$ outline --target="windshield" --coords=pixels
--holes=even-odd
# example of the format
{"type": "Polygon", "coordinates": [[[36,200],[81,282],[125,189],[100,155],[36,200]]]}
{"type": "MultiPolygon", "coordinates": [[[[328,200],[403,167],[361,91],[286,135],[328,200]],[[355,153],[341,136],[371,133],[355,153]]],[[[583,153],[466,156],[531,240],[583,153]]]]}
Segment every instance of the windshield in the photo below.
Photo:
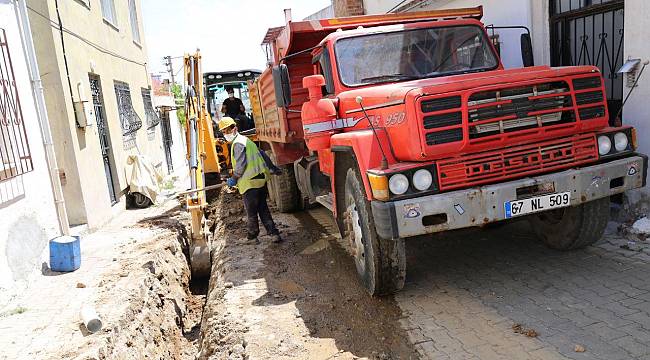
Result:
{"type": "Polygon", "coordinates": [[[335,49],[340,76],[343,83],[348,86],[355,86],[375,83],[417,79],[452,74],[493,69],[498,66],[498,61],[482,29],[477,26],[456,26],[421,29],[345,38],[337,41],[335,49]]]}
{"type": "Polygon", "coordinates": [[[241,99],[247,113],[251,113],[251,110],[248,86],[246,82],[239,82],[237,83],[226,83],[216,84],[208,86],[208,99],[210,103],[209,107],[211,115],[213,119],[220,119],[223,115],[220,110],[224,100],[228,98],[227,88],[233,87],[235,97],[241,99]]]}

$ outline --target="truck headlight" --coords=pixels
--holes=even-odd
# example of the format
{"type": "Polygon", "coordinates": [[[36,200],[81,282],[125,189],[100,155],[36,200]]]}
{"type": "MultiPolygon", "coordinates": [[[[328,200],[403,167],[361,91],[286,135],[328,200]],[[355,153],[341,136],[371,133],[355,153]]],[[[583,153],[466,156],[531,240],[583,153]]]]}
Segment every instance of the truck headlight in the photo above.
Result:
{"type": "Polygon", "coordinates": [[[390,177],[389,182],[389,188],[392,193],[396,195],[401,195],[407,192],[409,187],[409,180],[405,175],[401,174],[397,174],[390,177]]]}
{"type": "Polygon", "coordinates": [[[619,132],[614,135],[614,145],[616,150],[620,152],[625,150],[628,148],[629,142],[627,135],[622,132],[619,132]]]}
{"type": "Polygon", "coordinates": [[[609,137],[603,135],[598,137],[598,146],[599,154],[602,156],[609,154],[612,148],[612,143],[609,137]]]}
{"type": "Polygon", "coordinates": [[[413,185],[417,190],[422,191],[428,190],[431,186],[433,181],[432,173],[427,170],[421,169],[415,172],[412,179],[413,185]]]}

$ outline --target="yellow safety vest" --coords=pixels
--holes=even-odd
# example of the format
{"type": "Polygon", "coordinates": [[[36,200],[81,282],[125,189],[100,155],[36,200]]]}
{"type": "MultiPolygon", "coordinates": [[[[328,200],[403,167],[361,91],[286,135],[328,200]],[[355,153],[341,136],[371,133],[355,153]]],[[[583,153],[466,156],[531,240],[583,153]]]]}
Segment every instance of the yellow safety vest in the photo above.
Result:
{"type": "MultiPolygon", "coordinates": [[[[247,162],[245,170],[243,174],[237,181],[237,186],[240,194],[244,194],[248,190],[252,188],[259,188],[264,187],[268,178],[269,171],[264,160],[260,154],[258,148],[255,143],[245,136],[238,134],[232,144],[238,143],[245,146],[246,158],[247,162]],[[258,179],[252,179],[255,177],[261,174],[264,176],[258,179]]],[[[236,162],[234,154],[234,151],[231,151],[231,162],[234,170],[236,167],[236,162]]]]}

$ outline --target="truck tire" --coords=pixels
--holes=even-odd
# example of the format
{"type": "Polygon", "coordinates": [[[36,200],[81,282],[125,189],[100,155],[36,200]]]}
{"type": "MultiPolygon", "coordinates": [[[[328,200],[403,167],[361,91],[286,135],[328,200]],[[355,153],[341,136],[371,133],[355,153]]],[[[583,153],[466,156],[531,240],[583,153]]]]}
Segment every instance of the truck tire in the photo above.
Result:
{"type": "Polygon", "coordinates": [[[376,232],[370,204],[367,200],[362,182],[356,169],[352,168],[347,171],[345,182],[345,205],[343,218],[346,229],[345,239],[349,240],[358,274],[363,285],[371,295],[376,296],[387,295],[400,290],[404,285],[406,271],[405,246],[403,239],[381,239],[376,232]]]}
{"type": "Polygon", "coordinates": [[[609,220],[609,198],[604,198],[582,204],[578,206],[549,211],[529,217],[529,221],[536,236],[547,246],[553,249],[560,250],[571,250],[583,248],[595,243],[602,237],[609,220]]]}
{"type": "Polygon", "coordinates": [[[282,171],[282,175],[270,175],[270,178],[267,184],[270,198],[275,204],[279,211],[283,213],[287,213],[299,210],[301,198],[295,178],[294,173],[293,166],[281,166],[282,171]]]}

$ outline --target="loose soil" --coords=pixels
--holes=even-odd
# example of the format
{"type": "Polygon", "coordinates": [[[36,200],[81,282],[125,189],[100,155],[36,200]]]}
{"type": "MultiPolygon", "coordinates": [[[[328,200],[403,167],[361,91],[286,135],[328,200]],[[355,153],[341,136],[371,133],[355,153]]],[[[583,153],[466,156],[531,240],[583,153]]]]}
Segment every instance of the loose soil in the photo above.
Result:
{"type": "Polygon", "coordinates": [[[52,359],[195,359],[200,333],[200,325],[207,287],[190,287],[189,267],[187,261],[188,241],[184,223],[188,217],[176,207],[161,215],[141,220],[133,228],[134,232],[147,228],[156,232],[157,236],[140,243],[132,242],[122,245],[122,257],[113,260],[118,262],[120,271],[105,276],[99,281],[96,308],[104,323],[103,330],[91,335],[82,324],[79,329],[84,333],[84,343],[73,348],[69,346],[58,354],[52,355],[52,359]]]}
{"type": "Polygon", "coordinates": [[[391,297],[381,298],[370,297],[357,281],[355,263],[342,247],[331,221],[319,221],[331,215],[323,208],[295,214],[273,214],[285,240],[282,244],[271,244],[268,237],[262,236],[260,245],[246,244],[243,207],[239,196],[224,191],[212,206],[210,217],[214,221],[215,235],[212,276],[202,327],[200,359],[327,359],[332,358],[413,359],[417,356],[400,326],[401,312],[391,297]]]}

